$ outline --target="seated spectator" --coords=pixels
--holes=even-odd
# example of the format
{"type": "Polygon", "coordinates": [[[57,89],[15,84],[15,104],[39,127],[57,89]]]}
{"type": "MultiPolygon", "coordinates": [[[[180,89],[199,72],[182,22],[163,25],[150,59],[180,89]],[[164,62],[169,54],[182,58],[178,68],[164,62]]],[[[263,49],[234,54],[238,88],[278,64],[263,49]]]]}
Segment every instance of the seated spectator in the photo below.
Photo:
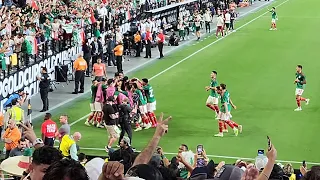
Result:
{"type": "Polygon", "coordinates": [[[78,157],[80,164],[82,164],[84,167],[87,162],[87,158],[85,154],[84,153],[80,153],[78,156],[78,157]]]}
{"type": "Polygon", "coordinates": [[[10,151],[10,152],[9,156],[11,157],[18,156],[22,156],[26,147],[27,147],[28,143],[29,143],[28,140],[22,137],[18,142],[18,146],[10,151]]]}
{"type": "Polygon", "coordinates": [[[81,138],[81,134],[79,132],[75,132],[73,136],[71,136],[67,134],[63,135],[62,138],[59,148],[63,156],[66,157],[73,159],[77,161],[78,161],[77,151],[78,153],[76,142],[78,142],[81,138]]]}
{"type": "Polygon", "coordinates": [[[134,152],[130,144],[130,139],[127,137],[123,137],[123,138],[120,142],[120,149],[119,149],[115,151],[114,152],[111,148],[109,151],[109,155],[110,159],[108,160],[113,161],[117,161],[121,162],[124,166],[124,172],[128,172],[126,171],[131,167],[133,163],[133,159],[132,157],[134,152]]]}
{"type": "Polygon", "coordinates": [[[5,144],[6,154],[5,153],[5,158],[8,158],[11,150],[12,150],[18,146],[18,142],[21,138],[21,133],[16,125],[16,124],[15,120],[9,120],[8,125],[8,127],[4,133],[2,137],[2,141],[3,140],[5,144]]]}

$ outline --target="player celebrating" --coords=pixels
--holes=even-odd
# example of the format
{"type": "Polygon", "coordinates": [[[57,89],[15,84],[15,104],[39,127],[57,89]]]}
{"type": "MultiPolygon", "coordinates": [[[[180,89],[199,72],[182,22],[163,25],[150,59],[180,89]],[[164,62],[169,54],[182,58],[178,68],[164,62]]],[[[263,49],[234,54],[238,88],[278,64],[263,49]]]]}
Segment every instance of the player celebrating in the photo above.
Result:
{"type": "Polygon", "coordinates": [[[223,134],[224,122],[226,123],[233,129],[235,136],[238,136],[239,131],[238,129],[239,125],[237,123],[230,120],[230,112],[231,108],[230,99],[230,93],[227,91],[226,86],[225,84],[220,84],[220,86],[217,90],[219,91],[216,91],[220,94],[221,98],[221,111],[219,119],[219,133],[214,136],[219,137],[223,137],[223,134]]]}
{"type": "Polygon", "coordinates": [[[156,127],[157,125],[157,120],[155,115],[154,112],[156,109],[156,100],[154,96],[153,88],[152,87],[149,83],[149,80],[147,78],[143,78],[142,81],[143,89],[145,93],[147,100],[147,113],[149,117],[152,124],[152,127],[156,127]]]}
{"type": "Polygon", "coordinates": [[[216,88],[218,85],[218,81],[216,80],[217,76],[217,72],[216,71],[212,71],[211,74],[211,79],[210,86],[206,86],[205,88],[207,92],[208,91],[210,90],[210,94],[206,102],[206,106],[216,112],[216,116],[217,118],[219,114],[218,97],[218,93],[216,92],[216,88]]]}
{"type": "Polygon", "coordinates": [[[305,101],[307,106],[309,103],[310,99],[306,98],[303,98],[302,95],[304,91],[304,87],[306,83],[306,78],[302,71],[302,65],[297,65],[296,70],[296,78],[294,82],[295,85],[296,83],[296,90],[295,92],[297,105],[298,107],[293,111],[302,111],[301,105],[301,101],[305,101]]]}
{"type": "Polygon", "coordinates": [[[268,11],[272,12],[271,13],[272,20],[271,21],[271,26],[270,30],[277,30],[276,24],[276,20],[278,20],[277,14],[275,10],[275,7],[272,7],[272,9],[268,11]]]}
{"type": "MultiPolygon", "coordinates": [[[[149,117],[145,114],[147,114],[147,104],[146,100],[141,91],[138,87],[137,83],[134,83],[133,85],[133,89],[135,93],[139,96],[139,100],[138,102],[140,113],[142,118],[143,126],[146,128],[144,129],[148,129],[152,126],[149,120],[149,117]]],[[[136,123],[136,127],[135,131],[139,131],[143,129],[142,128],[138,123],[136,123]]]]}

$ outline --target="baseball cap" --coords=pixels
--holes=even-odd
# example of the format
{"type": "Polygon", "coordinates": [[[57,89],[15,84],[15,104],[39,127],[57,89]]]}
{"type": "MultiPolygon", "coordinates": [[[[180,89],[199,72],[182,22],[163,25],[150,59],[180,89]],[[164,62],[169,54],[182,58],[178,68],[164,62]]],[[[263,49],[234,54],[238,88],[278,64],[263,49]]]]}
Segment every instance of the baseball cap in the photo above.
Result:
{"type": "Polygon", "coordinates": [[[213,180],[241,180],[242,174],[243,176],[244,171],[238,167],[230,165],[227,165],[223,166],[217,174],[219,175],[220,173],[220,176],[214,178],[213,180]]]}
{"type": "Polygon", "coordinates": [[[130,142],[130,138],[125,136],[124,136],[122,140],[129,146],[131,146],[130,142]]]}

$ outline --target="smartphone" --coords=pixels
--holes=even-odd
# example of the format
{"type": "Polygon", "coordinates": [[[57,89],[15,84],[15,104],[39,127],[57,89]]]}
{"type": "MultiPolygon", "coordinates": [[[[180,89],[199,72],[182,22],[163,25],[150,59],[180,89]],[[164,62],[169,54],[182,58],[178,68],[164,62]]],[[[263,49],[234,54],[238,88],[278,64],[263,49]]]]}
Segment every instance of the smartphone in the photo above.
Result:
{"type": "Polygon", "coordinates": [[[264,150],[258,150],[258,155],[264,155],[264,150]]]}
{"type": "Polygon", "coordinates": [[[271,141],[269,137],[270,136],[267,136],[268,144],[268,151],[272,150],[271,149],[271,141]]]}
{"type": "Polygon", "coordinates": [[[198,146],[197,144],[197,152],[198,154],[202,154],[203,150],[203,145],[199,144],[198,146]]]}
{"type": "Polygon", "coordinates": [[[305,159],[302,163],[302,165],[305,169],[306,167],[306,163],[305,159]]]}

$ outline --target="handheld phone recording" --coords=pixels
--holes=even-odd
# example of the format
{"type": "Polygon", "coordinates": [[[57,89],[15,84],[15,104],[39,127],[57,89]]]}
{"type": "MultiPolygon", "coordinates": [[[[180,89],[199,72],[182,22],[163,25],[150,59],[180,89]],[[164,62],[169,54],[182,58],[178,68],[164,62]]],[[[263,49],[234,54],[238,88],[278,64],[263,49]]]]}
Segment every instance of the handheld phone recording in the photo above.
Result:
{"type": "Polygon", "coordinates": [[[305,169],[306,167],[306,163],[305,159],[302,163],[302,165],[305,169]]]}
{"type": "Polygon", "coordinates": [[[270,151],[272,147],[271,146],[271,141],[269,137],[270,136],[267,136],[268,144],[268,151],[270,151]]]}
{"type": "Polygon", "coordinates": [[[199,144],[198,146],[197,144],[197,151],[198,155],[202,154],[203,150],[203,145],[199,144]]]}

